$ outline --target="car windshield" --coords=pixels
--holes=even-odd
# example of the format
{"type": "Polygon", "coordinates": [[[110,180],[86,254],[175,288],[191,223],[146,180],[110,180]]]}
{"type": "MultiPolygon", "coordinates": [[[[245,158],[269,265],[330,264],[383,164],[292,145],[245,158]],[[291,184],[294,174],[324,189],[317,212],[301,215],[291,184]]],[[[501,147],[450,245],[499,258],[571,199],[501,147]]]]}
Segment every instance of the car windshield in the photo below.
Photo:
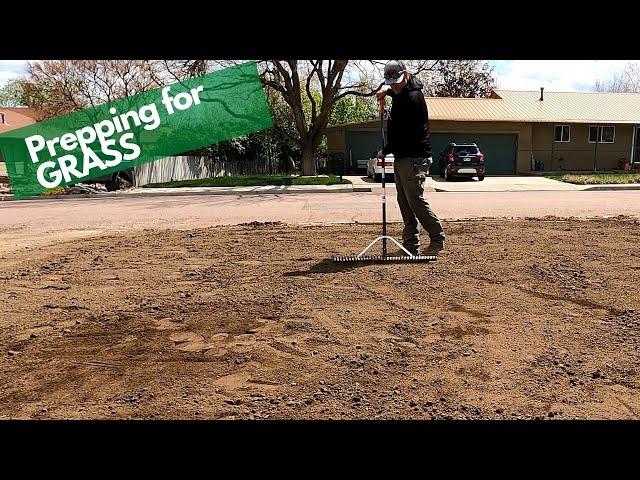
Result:
{"type": "Polygon", "coordinates": [[[458,146],[454,147],[453,152],[456,155],[477,155],[478,153],[478,147],[474,146],[458,146]]]}

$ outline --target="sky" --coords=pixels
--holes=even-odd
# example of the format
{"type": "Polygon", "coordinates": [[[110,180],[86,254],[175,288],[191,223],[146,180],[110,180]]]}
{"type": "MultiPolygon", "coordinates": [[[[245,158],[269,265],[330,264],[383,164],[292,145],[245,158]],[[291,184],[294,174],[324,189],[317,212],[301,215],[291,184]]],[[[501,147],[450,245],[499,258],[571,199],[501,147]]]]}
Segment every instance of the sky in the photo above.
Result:
{"type": "Polygon", "coordinates": [[[609,80],[614,73],[622,71],[628,60],[521,60],[507,61],[488,61],[493,67],[499,88],[507,90],[538,90],[543,86],[548,91],[591,91],[597,79],[605,81],[609,80]]]}
{"type": "MultiPolygon", "coordinates": [[[[489,60],[490,65],[494,67],[494,72],[497,79],[498,88],[516,90],[537,90],[543,86],[548,91],[591,91],[596,79],[607,80],[615,73],[622,70],[628,60],[545,60],[489,60]]],[[[23,74],[26,64],[26,60],[0,60],[0,87],[9,80],[23,74]]]]}
{"type": "Polygon", "coordinates": [[[7,81],[23,74],[26,64],[26,60],[0,60],[0,86],[5,85],[7,81]]]}

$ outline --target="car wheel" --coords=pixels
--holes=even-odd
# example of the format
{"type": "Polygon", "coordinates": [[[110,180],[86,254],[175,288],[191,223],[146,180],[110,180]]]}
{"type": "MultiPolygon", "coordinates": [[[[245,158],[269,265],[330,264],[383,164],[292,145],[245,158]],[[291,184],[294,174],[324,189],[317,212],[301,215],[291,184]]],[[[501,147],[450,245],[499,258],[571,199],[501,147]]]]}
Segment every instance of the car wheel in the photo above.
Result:
{"type": "Polygon", "coordinates": [[[481,181],[483,181],[485,177],[484,175],[480,175],[479,177],[478,175],[478,180],[481,181]]]}

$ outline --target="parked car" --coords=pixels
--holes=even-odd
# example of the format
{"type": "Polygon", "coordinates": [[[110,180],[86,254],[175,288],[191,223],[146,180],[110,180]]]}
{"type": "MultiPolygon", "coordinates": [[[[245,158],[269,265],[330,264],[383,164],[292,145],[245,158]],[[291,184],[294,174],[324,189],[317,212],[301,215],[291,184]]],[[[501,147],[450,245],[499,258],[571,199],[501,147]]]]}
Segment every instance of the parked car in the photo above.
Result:
{"type": "Polygon", "coordinates": [[[478,147],[476,143],[463,144],[449,143],[443,152],[440,153],[439,165],[440,167],[440,176],[444,178],[448,181],[452,178],[457,177],[478,177],[478,181],[483,181],[485,174],[485,157],[478,147]]]}
{"type": "Polygon", "coordinates": [[[367,166],[367,176],[371,178],[372,177],[377,182],[381,182],[382,178],[383,170],[385,175],[394,175],[394,158],[393,154],[390,154],[385,157],[384,161],[377,158],[377,151],[373,157],[369,158],[367,166]]]}

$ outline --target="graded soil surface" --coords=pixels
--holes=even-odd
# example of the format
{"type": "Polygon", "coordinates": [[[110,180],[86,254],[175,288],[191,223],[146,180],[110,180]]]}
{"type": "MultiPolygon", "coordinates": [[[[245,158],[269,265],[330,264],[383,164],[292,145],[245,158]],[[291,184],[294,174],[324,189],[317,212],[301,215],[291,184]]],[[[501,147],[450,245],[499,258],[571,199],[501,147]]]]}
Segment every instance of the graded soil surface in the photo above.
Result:
{"type": "MultiPolygon", "coordinates": [[[[640,415],[640,259],[640,222],[628,217],[592,220],[559,219],[462,221],[446,222],[447,248],[434,264],[343,265],[328,261],[334,254],[356,254],[379,233],[379,225],[290,226],[283,224],[257,224],[189,230],[144,230],[90,238],[79,236],[56,244],[0,254],[0,418],[314,419],[377,418],[411,419],[458,418],[634,419],[640,415]]],[[[391,225],[390,234],[400,237],[400,224],[391,225]]],[[[16,234],[0,231],[0,238],[16,234]]]]}

